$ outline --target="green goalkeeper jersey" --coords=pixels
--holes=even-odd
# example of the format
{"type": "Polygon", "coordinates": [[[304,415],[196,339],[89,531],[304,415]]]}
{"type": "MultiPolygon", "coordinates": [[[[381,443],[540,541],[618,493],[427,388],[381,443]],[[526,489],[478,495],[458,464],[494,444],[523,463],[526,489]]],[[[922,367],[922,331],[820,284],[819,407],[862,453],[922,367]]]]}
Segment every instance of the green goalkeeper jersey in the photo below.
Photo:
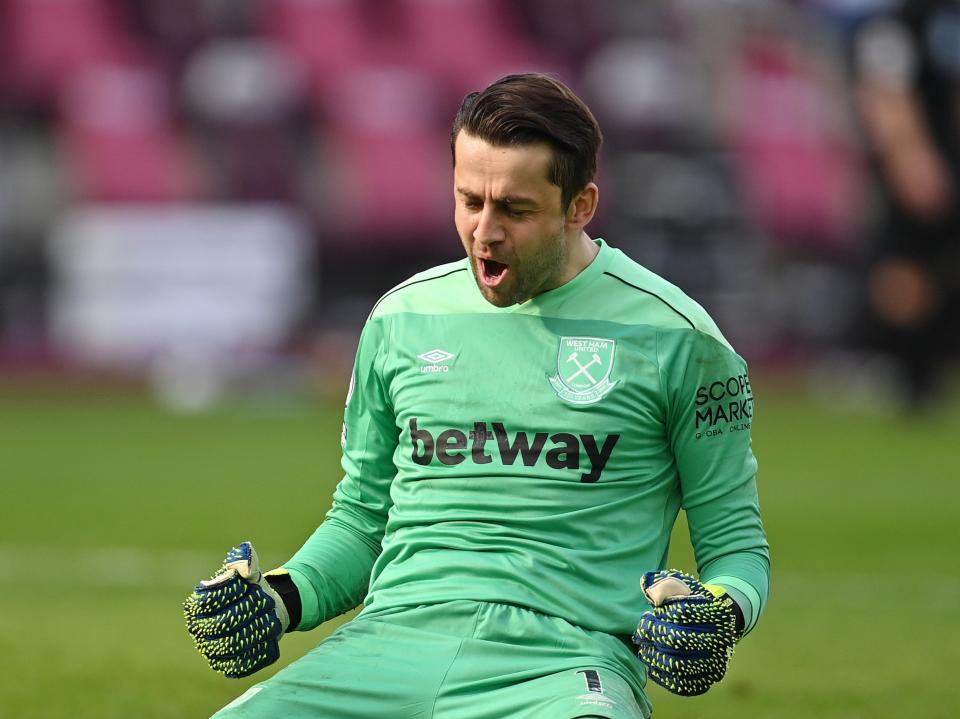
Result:
{"type": "Polygon", "coordinates": [[[766,599],[769,576],[768,549],[759,510],[750,433],[754,403],[745,363],[732,349],[704,310],[673,286],[598,239],[599,252],[593,262],[571,281],[521,304],[503,308],[490,305],[479,292],[466,259],[421,273],[382,296],[362,332],[345,412],[342,464],[345,472],[325,521],[286,566],[300,591],[304,613],[298,629],[308,629],[363,602],[372,611],[466,599],[524,606],[593,630],[628,636],[648,606],[640,587],[642,573],[665,567],[672,527],[681,507],[686,511],[700,578],[731,589],[752,628],[766,599]]]}

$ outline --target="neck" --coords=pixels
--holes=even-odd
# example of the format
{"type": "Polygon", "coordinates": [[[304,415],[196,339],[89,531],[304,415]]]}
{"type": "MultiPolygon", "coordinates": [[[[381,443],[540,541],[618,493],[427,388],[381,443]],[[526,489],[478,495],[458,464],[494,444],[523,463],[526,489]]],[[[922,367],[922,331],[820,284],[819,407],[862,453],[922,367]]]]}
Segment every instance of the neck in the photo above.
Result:
{"type": "Polygon", "coordinates": [[[569,255],[565,282],[572,279],[590,265],[599,252],[599,247],[585,232],[581,231],[577,237],[569,244],[569,255]]]}

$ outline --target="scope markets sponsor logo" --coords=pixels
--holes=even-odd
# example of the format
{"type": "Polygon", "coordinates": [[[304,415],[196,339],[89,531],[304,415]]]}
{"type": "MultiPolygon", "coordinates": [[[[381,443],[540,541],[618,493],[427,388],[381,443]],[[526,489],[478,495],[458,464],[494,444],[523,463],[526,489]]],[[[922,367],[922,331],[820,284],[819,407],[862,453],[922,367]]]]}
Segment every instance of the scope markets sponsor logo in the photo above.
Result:
{"type": "Polygon", "coordinates": [[[601,444],[596,436],[589,434],[554,433],[540,432],[532,434],[518,430],[512,438],[503,424],[498,422],[489,423],[481,421],[474,422],[472,430],[468,432],[455,428],[445,429],[436,434],[418,426],[418,417],[409,420],[412,462],[424,466],[430,465],[434,458],[443,465],[454,466],[469,460],[476,465],[491,464],[496,457],[502,465],[511,466],[519,460],[524,466],[533,467],[543,457],[548,467],[555,469],[587,470],[580,475],[581,482],[590,483],[598,481],[619,439],[619,434],[606,435],[601,444]],[[586,462],[582,462],[582,453],[586,455],[586,462]]]}
{"type": "Polygon", "coordinates": [[[696,391],[695,429],[697,440],[704,436],[720,436],[726,431],[737,431],[750,429],[753,416],[754,404],[751,386],[747,374],[741,374],[702,385],[696,391]]]}

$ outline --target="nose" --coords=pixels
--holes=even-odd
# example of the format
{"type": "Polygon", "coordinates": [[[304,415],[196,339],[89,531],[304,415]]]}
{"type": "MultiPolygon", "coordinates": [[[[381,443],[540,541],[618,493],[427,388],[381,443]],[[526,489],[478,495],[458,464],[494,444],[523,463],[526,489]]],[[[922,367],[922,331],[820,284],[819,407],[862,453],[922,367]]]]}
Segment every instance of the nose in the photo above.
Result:
{"type": "Polygon", "coordinates": [[[504,229],[497,215],[496,208],[489,206],[485,206],[479,215],[473,234],[474,241],[484,245],[494,244],[504,240],[504,229]]]}

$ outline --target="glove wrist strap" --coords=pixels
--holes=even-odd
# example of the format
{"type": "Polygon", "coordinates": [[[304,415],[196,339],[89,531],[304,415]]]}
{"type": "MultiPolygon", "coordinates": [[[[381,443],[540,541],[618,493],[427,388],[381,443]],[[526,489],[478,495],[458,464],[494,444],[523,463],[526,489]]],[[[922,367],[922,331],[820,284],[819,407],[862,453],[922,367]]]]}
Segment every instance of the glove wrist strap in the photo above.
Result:
{"type": "Polygon", "coordinates": [[[731,598],[731,604],[736,620],[736,629],[737,637],[742,637],[745,629],[745,618],[742,610],[737,602],[731,598]]]}
{"type": "Polygon", "coordinates": [[[289,616],[289,624],[286,631],[291,632],[295,630],[301,621],[302,613],[302,605],[298,589],[289,574],[284,573],[268,574],[263,576],[272,589],[278,594],[286,609],[289,616]]]}

